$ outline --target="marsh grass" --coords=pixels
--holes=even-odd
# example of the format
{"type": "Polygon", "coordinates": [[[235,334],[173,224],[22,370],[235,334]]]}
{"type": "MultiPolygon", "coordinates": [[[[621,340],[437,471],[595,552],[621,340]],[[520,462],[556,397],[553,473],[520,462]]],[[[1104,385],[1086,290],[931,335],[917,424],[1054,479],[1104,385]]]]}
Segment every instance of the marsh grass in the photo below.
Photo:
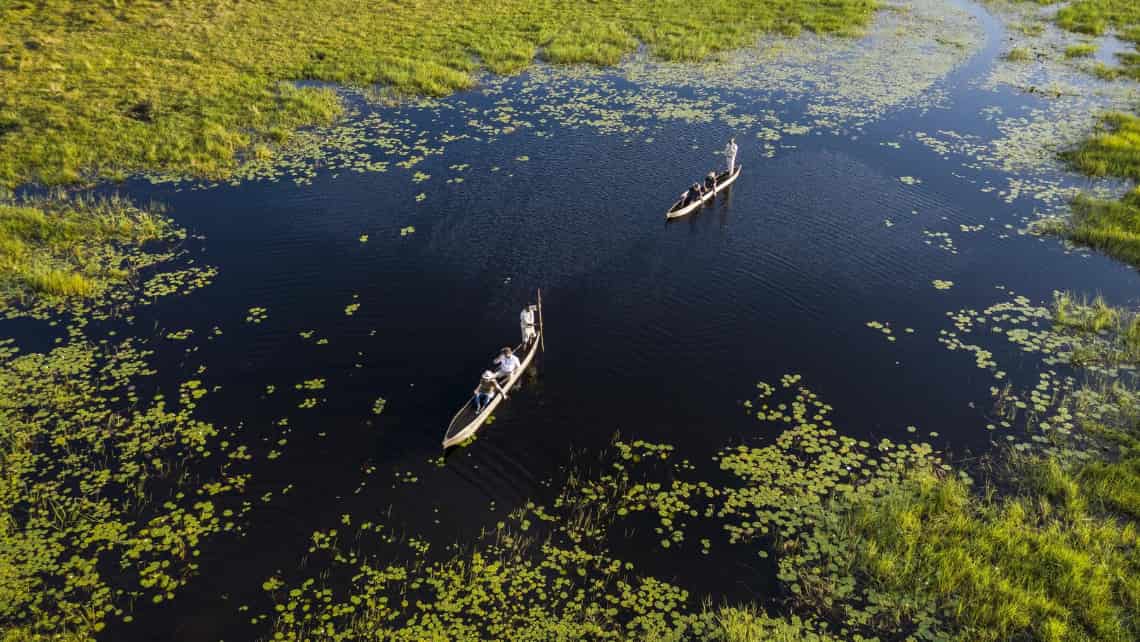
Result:
{"type": "Polygon", "coordinates": [[[1096,54],[1097,49],[1096,45],[1092,43],[1080,43],[1066,47],[1064,54],[1066,58],[1086,58],[1091,57],[1096,54]]]}
{"type": "Polygon", "coordinates": [[[1116,328],[1123,314],[1117,309],[1108,305],[1103,296],[1098,295],[1090,301],[1086,298],[1081,300],[1075,300],[1073,295],[1067,292],[1055,293],[1053,307],[1053,323],[1065,327],[1074,328],[1088,332],[1099,333],[1116,328]]]}
{"type": "Polygon", "coordinates": [[[1078,0],[1058,10],[1056,20],[1058,25],[1071,31],[1097,36],[1102,35],[1111,28],[1117,30],[1127,39],[1138,40],[1136,28],[1140,23],[1140,5],[1132,0],[1078,0]]]}
{"type": "Polygon", "coordinates": [[[809,1],[709,0],[698,7],[680,0],[619,2],[500,0],[387,1],[365,6],[350,0],[284,0],[272,3],[46,2],[0,3],[0,186],[29,182],[64,183],[152,170],[208,177],[225,176],[247,155],[264,157],[300,127],[330,123],[343,109],[333,89],[295,85],[294,80],[314,80],[362,86],[380,83],[398,92],[440,96],[471,87],[481,67],[503,75],[521,72],[538,57],[554,62],[611,65],[643,43],[654,55],[667,60],[699,60],[752,43],[763,32],[857,34],[868,22],[877,4],[871,0],[809,1]]]}
{"type": "Polygon", "coordinates": [[[860,543],[853,551],[854,564],[867,577],[875,591],[898,597],[889,616],[903,620],[910,616],[909,604],[929,603],[944,613],[967,640],[1033,639],[1038,640],[1126,640],[1140,634],[1133,610],[1140,595],[1140,560],[1134,555],[1137,539],[1135,528],[1119,525],[1113,515],[1090,510],[1089,505],[1103,494],[1096,480],[1098,475],[1110,480],[1114,490],[1129,481],[1090,466],[1075,474],[1045,458],[1019,460],[1011,474],[1035,485],[1012,497],[978,496],[958,479],[941,477],[924,472],[914,474],[886,495],[853,507],[839,525],[840,534],[860,543]]]}
{"type": "MultiPolygon", "coordinates": [[[[1094,248],[1134,265],[1140,265],[1140,187],[1116,201],[1109,201],[1082,194],[1074,200],[1072,220],[1066,235],[1072,240],[1094,248]]],[[[1140,180],[1140,116],[1116,112],[1103,115],[1097,132],[1073,150],[1062,154],[1074,167],[1091,176],[1112,176],[1140,180]]]]}
{"type": "Polygon", "coordinates": [[[1103,200],[1085,195],[1078,196],[1073,203],[1072,223],[1067,237],[1076,242],[1099,250],[1111,256],[1140,267],[1140,188],[1118,201],[1103,200]]]}
{"type": "Polygon", "coordinates": [[[173,229],[168,220],[156,211],[145,210],[118,196],[100,198],[62,195],[24,200],[0,199],[0,296],[9,301],[30,296],[93,297],[112,284],[124,281],[134,273],[133,252],[149,241],[172,236],[173,229]]]}
{"type": "Polygon", "coordinates": [[[1096,132],[1076,148],[1063,156],[1077,168],[1087,174],[1094,176],[1115,176],[1140,180],[1140,117],[1126,113],[1114,112],[1102,116],[1096,132]]]}
{"type": "Polygon", "coordinates": [[[1013,62],[1027,62],[1033,60],[1033,54],[1028,48],[1022,47],[1015,47],[1008,51],[1005,56],[1006,59],[1013,62]]]}

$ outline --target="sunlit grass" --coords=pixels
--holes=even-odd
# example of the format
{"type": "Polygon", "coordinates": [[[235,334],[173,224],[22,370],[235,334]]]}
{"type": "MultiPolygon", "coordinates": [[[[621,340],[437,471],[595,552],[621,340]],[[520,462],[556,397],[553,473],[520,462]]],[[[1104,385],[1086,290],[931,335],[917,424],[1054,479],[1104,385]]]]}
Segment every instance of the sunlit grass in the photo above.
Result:
{"type": "Polygon", "coordinates": [[[1005,56],[1007,60],[1015,62],[1026,62],[1033,59],[1033,55],[1027,48],[1021,47],[1015,47],[1008,51],[1005,56]]]}
{"type": "Polygon", "coordinates": [[[1066,58],[1084,58],[1091,57],[1096,53],[1097,49],[1096,45],[1089,43],[1079,43],[1066,48],[1064,53],[1066,58]]]}
{"type": "Polygon", "coordinates": [[[1134,265],[1140,265],[1140,188],[1118,201],[1104,200],[1082,195],[1073,202],[1073,220],[1068,236],[1071,240],[1104,252],[1109,255],[1134,265]]]}
{"type": "MultiPolygon", "coordinates": [[[[1132,552],[1137,544],[1135,529],[1119,527],[1112,519],[1095,519],[1078,503],[1041,502],[1037,493],[1003,499],[976,498],[962,481],[920,472],[884,496],[860,506],[845,518],[843,530],[861,544],[855,548],[855,564],[870,577],[875,590],[895,596],[898,617],[907,616],[907,602],[933,601],[965,635],[964,639],[981,640],[1033,639],[1040,640],[1093,639],[1126,640],[1139,633],[1132,610],[1140,593],[1140,562],[1132,552]]],[[[1054,485],[1075,485],[1077,494],[1088,492],[1080,481],[1057,467],[1046,471],[1054,485]]],[[[1032,467],[1050,467],[1048,460],[1036,459],[1021,465],[1032,467]]]]}
{"type": "Polygon", "coordinates": [[[1058,25],[1071,31],[1093,35],[1102,35],[1111,28],[1120,31],[1125,38],[1137,40],[1135,29],[1140,23],[1140,4],[1132,0],[1079,0],[1059,9],[1056,18],[1058,25]]]}
{"type": "Polygon", "coordinates": [[[51,198],[22,201],[0,200],[0,294],[7,298],[29,295],[93,296],[111,283],[125,279],[132,272],[128,254],[131,248],[162,236],[171,230],[167,220],[160,215],[143,210],[118,197],[101,199],[77,198],[51,198]]]}
{"type": "Polygon", "coordinates": [[[1140,117],[1118,112],[1104,114],[1096,133],[1074,150],[1064,155],[1076,168],[1087,174],[1095,176],[1116,176],[1140,180],[1140,117]]]}
{"type": "Polygon", "coordinates": [[[1098,295],[1091,302],[1087,300],[1075,300],[1072,294],[1065,292],[1055,293],[1053,309],[1054,314],[1053,319],[1055,324],[1091,332],[1099,333],[1116,327],[1121,317],[1121,313],[1116,308],[1109,306],[1102,296],[1098,295]]]}
{"type": "Polygon", "coordinates": [[[335,92],[328,87],[295,85],[294,80],[313,80],[367,86],[377,82],[399,92],[440,96],[472,87],[480,67],[504,74],[517,73],[539,58],[560,63],[612,64],[644,43],[654,55],[667,60],[697,60],[752,43],[763,32],[797,33],[800,29],[845,35],[858,33],[868,22],[877,4],[872,0],[710,0],[697,7],[681,0],[609,2],[570,0],[385,1],[365,5],[349,0],[283,0],[275,3],[47,2],[0,2],[0,186],[28,182],[63,183],[95,178],[120,178],[130,172],[160,170],[206,177],[226,176],[246,154],[263,157],[300,127],[331,122],[343,109],[335,92]]]}

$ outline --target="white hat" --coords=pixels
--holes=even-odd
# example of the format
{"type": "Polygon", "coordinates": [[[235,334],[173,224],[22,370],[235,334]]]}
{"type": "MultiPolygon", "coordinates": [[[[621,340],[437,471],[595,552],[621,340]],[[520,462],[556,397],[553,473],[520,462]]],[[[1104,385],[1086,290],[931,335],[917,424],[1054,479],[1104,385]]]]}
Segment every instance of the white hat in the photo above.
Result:
{"type": "Polygon", "coordinates": [[[493,379],[494,378],[494,374],[489,370],[485,370],[482,374],[482,379],[485,380],[493,379]]]}

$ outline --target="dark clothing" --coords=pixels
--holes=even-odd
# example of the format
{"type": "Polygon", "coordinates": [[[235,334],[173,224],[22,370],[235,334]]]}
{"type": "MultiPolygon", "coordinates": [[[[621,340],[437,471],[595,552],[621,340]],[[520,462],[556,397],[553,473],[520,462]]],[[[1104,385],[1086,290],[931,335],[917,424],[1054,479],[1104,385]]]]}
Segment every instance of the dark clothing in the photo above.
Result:
{"type": "Polygon", "coordinates": [[[685,203],[683,204],[687,205],[697,201],[701,198],[701,192],[695,187],[691,187],[686,196],[685,203]]]}

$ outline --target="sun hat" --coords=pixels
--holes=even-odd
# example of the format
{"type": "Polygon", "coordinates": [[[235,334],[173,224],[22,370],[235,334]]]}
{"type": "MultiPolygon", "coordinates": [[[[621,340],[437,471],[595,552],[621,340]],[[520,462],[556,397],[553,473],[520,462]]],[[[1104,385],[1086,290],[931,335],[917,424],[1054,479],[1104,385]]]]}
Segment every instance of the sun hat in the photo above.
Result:
{"type": "Polygon", "coordinates": [[[482,374],[482,379],[485,380],[493,379],[494,378],[494,374],[490,371],[489,370],[485,370],[482,374]]]}

